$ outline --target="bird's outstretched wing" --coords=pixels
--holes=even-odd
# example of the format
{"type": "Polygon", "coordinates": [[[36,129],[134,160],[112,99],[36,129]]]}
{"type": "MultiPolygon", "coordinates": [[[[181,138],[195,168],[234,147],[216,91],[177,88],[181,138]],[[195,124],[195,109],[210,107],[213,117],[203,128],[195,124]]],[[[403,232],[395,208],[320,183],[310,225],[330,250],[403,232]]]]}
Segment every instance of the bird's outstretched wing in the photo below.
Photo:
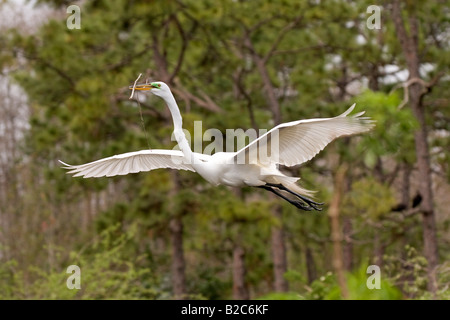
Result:
{"type": "Polygon", "coordinates": [[[366,132],[374,127],[374,121],[367,117],[361,117],[365,112],[361,112],[351,116],[347,116],[354,108],[354,103],[345,113],[333,118],[325,118],[302,120],[281,124],[275,127],[237,152],[234,161],[238,163],[255,163],[278,164],[289,166],[299,165],[311,159],[321,151],[328,144],[338,137],[366,132]]]}
{"type": "Polygon", "coordinates": [[[60,161],[65,167],[63,168],[70,170],[68,174],[74,174],[74,177],[83,176],[84,178],[123,175],[130,173],[135,173],[143,171],[148,171],[160,168],[169,168],[183,170],[195,171],[192,166],[185,161],[182,152],[177,150],[163,150],[153,149],[151,150],[144,150],[117,155],[81,165],[69,165],[61,161],[60,161]]]}

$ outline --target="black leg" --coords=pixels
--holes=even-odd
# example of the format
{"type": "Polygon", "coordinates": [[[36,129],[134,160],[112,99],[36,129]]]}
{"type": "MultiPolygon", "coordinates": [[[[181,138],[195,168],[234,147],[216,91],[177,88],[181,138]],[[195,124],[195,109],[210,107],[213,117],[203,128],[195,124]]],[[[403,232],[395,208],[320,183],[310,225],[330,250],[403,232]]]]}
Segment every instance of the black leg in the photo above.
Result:
{"type": "Polygon", "coordinates": [[[325,203],[319,203],[312,200],[293,191],[281,184],[275,184],[267,183],[266,186],[279,188],[278,189],[286,191],[294,195],[302,200],[306,203],[311,206],[316,210],[322,211],[322,208],[315,207],[318,205],[322,205],[325,203]]]}
{"type": "Polygon", "coordinates": [[[306,206],[299,201],[295,201],[290,199],[286,197],[282,194],[271,187],[269,186],[259,186],[259,188],[262,188],[271,192],[282,198],[301,210],[310,211],[314,209],[320,211],[321,209],[322,208],[317,208],[313,206],[309,205],[310,206],[306,206]]]}

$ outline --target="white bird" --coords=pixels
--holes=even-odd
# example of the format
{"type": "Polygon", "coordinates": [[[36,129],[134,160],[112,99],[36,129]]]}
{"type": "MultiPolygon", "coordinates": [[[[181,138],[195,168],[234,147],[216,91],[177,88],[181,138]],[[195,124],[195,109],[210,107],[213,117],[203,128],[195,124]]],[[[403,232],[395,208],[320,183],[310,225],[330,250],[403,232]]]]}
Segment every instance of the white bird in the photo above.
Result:
{"type": "Polygon", "coordinates": [[[328,144],[338,137],[361,133],[368,131],[374,127],[374,122],[367,117],[361,117],[364,112],[348,116],[354,108],[355,104],[342,114],[332,118],[323,118],[295,121],[281,124],[275,127],[237,152],[217,152],[213,155],[209,155],[193,152],[190,147],[182,128],[182,118],[175,99],[169,87],[164,82],[151,82],[153,83],[136,85],[129,88],[142,91],[149,91],[165,101],[171,113],[174,127],[174,135],[180,150],[163,150],[151,149],[117,155],[81,165],[69,165],[60,161],[75,177],[80,176],[84,178],[123,175],[162,168],[185,170],[196,172],[213,185],[224,185],[236,187],[249,186],[262,188],[274,193],[302,210],[321,210],[318,203],[308,198],[314,193],[295,184],[300,178],[287,176],[278,169],[279,165],[292,166],[301,164],[311,159],[321,151],[328,144]],[[262,158],[261,154],[268,155],[262,158]]]}

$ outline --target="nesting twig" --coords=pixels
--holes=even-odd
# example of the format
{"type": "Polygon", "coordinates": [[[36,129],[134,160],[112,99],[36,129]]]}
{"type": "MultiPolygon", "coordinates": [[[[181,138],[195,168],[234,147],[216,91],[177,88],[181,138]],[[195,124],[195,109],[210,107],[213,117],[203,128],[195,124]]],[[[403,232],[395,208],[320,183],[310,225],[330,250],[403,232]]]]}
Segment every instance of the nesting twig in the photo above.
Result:
{"type": "MultiPolygon", "coordinates": [[[[139,108],[140,118],[142,127],[147,141],[148,149],[151,149],[147,132],[145,125],[145,120],[144,122],[141,105],[139,101],[139,99],[137,99],[138,104],[139,108]]],[[[140,73],[138,77],[135,81],[133,86],[131,95],[130,95],[129,99],[132,99],[134,95],[136,85],[138,81],[142,75],[142,73],[140,73]]]]}
{"type": "Polygon", "coordinates": [[[130,95],[129,99],[132,99],[134,95],[136,85],[138,81],[142,75],[142,73],[140,73],[138,77],[135,81],[133,86],[131,95],[130,95]]]}

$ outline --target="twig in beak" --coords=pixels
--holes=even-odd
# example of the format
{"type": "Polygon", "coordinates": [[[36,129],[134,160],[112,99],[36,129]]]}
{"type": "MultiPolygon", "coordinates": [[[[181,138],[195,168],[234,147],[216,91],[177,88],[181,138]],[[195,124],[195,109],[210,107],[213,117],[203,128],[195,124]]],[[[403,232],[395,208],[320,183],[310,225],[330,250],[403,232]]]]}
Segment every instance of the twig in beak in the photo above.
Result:
{"type": "Polygon", "coordinates": [[[131,95],[130,95],[129,99],[132,99],[134,94],[135,89],[137,82],[140,78],[142,75],[142,73],[140,73],[138,77],[135,81],[133,86],[131,95]]]}

